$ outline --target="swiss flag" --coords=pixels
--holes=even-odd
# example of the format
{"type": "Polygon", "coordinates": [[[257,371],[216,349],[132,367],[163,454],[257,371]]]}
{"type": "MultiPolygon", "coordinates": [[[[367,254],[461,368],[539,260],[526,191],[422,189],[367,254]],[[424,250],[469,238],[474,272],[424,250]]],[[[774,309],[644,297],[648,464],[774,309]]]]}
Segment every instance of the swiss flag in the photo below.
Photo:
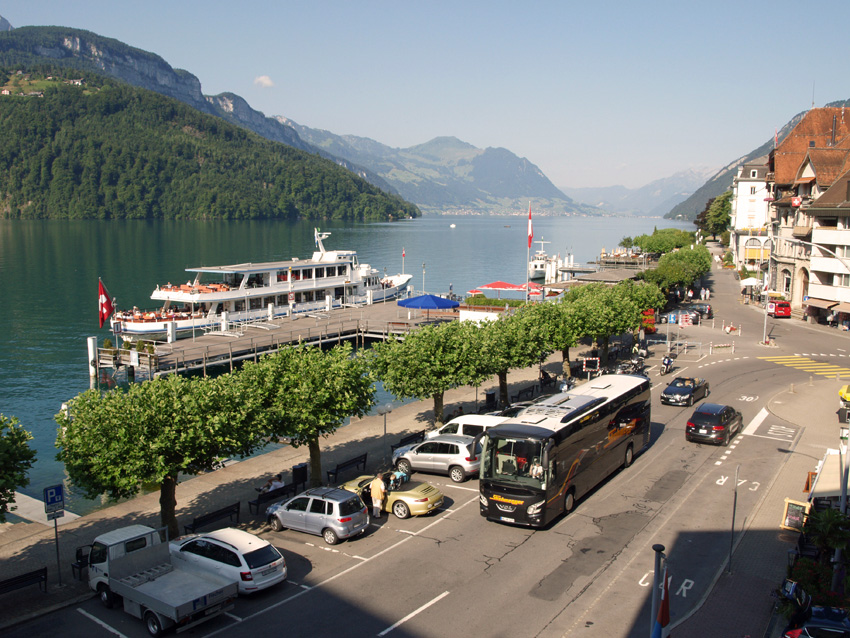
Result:
{"type": "Polygon", "coordinates": [[[528,248],[530,249],[532,244],[533,236],[532,220],[531,213],[531,206],[529,202],[528,221],[528,248]]]}
{"type": "Polygon", "coordinates": [[[99,327],[103,328],[104,322],[108,320],[114,310],[112,301],[107,290],[99,278],[98,310],[99,318],[99,327]]]}

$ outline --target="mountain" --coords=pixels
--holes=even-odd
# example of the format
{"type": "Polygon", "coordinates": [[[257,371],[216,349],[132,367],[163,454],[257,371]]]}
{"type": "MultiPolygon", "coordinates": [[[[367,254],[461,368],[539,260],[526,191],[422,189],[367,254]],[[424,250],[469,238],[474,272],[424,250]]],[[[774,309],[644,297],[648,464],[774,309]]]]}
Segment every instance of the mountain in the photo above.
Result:
{"type": "Polygon", "coordinates": [[[277,116],[278,121],[292,128],[307,142],[331,154],[370,168],[389,183],[406,199],[431,212],[447,212],[465,210],[504,212],[522,210],[531,202],[537,212],[555,214],[599,214],[598,209],[574,202],[555,187],[537,166],[503,148],[478,148],[454,137],[438,137],[423,144],[407,148],[393,148],[368,138],[336,134],[323,130],[309,128],[283,116],[277,116]]]}
{"type": "Polygon", "coordinates": [[[692,169],[676,173],[669,177],[657,180],[639,188],[630,189],[620,185],[594,188],[590,187],[561,187],[562,191],[574,200],[603,209],[607,212],[629,215],[659,217],[664,215],[674,206],[687,198],[709,178],[717,169],[692,169]]]}
{"type": "Polygon", "coordinates": [[[44,69],[33,67],[27,71],[0,69],[0,127],[4,138],[0,150],[0,217],[22,219],[231,219],[393,220],[419,216],[417,207],[374,186],[349,171],[318,155],[262,138],[256,134],[169,97],[97,74],[70,68],[44,69]]]}
{"type": "Polygon", "coordinates": [[[525,158],[519,158],[506,149],[478,149],[453,138],[439,138],[409,149],[393,149],[371,140],[340,136],[295,126],[284,118],[271,118],[254,109],[240,96],[228,92],[213,96],[203,95],[199,79],[187,71],[173,68],[159,56],[85,30],[50,26],[46,27],[24,27],[0,32],[0,65],[9,68],[31,68],[38,65],[48,65],[52,68],[67,67],[104,74],[132,85],[158,92],[186,103],[202,112],[219,117],[250,130],[268,139],[326,157],[387,192],[398,193],[425,209],[434,211],[461,210],[516,211],[527,207],[530,199],[535,209],[554,214],[599,213],[591,207],[575,203],[556,189],[540,170],[525,158]]]}

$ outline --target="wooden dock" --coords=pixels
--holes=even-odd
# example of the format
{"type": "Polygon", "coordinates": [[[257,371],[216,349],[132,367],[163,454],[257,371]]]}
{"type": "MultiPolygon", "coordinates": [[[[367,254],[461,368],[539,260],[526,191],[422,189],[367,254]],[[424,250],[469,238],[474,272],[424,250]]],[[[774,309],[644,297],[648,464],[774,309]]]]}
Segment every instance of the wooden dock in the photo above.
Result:
{"type": "Polygon", "coordinates": [[[288,317],[276,320],[234,325],[227,331],[200,331],[193,337],[184,337],[172,343],[155,342],[155,353],[99,348],[97,365],[101,368],[126,368],[130,376],[152,377],[175,373],[180,374],[202,372],[205,376],[210,367],[232,371],[235,363],[246,360],[258,360],[260,356],[295,344],[332,345],[348,340],[361,347],[366,341],[385,340],[393,336],[403,336],[423,324],[457,318],[456,312],[409,310],[391,302],[353,308],[345,308],[288,317]]]}

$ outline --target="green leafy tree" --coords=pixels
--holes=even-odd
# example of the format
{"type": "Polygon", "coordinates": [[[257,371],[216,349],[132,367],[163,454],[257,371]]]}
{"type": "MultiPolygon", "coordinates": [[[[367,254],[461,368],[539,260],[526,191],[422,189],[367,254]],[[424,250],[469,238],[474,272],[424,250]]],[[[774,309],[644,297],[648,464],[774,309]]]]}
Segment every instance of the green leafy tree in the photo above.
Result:
{"type": "Polygon", "coordinates": [[[631,249],[634,245],[634,241],[632,237],[628,236],[624,236],[619,243],[619,246],[626,249],[631,249]]]}
{"type": "Polygon", "coordinates": [[[16,509],[14,505],[16,489],[30,484],[27,473],[34,462],[37,453],[28,446],[28,441],[32,439],[31,434],[23,428],[15,417],[8,418],[0,413],[0,523],[5,522],[7,513],[16,509]]]}
{"type": "Polygon", "coordinates": [[[638,246],[643,252],[654,253],[667,253],[679,248],[687,246],[695,242],[695,234],[693,233],[674,228],[657,230],[656,228],[651,235],[641,235],[634,238],[634,245],[638,246]]]}
{"type": "Polygon", "coordinates": [[[383,383],[385,389],[397,397],[420,399],[433,398],[435,423],[443,424],[444,396],[446,391],[459,386],[480,384],[487,375],[487,366],[481,363],[481,337],[489,331],[480,328],[472,322],[453,321],[433,326],[426,326],[406,336],[404,340],[392,340],[373,346],[370,355],[370,366],[374,373],[383,383]]]}
{"type": "Polygon", "coordinates": [[[501,402],[504,406],[509,403],[507,375],[510,370],[532,366],[545,358],[550,338],[546,323],[541,320],[541,315],[533,310],[534,306],[524,306],[512,315],[504,315],[496,321],[487,323],[479,356],[484,358],[484,369],[498,376],[501,402]]]}
{"type": "Polygon", "coordinates": [[[181,476],[211,470],[226,457],[247,455],[267,442],[256,428],[257,415],[244,400],[240,385],[231,374],[213,378],[187,379],[174,375],[132,385],[126,392],[118,389],[102,394],[95,390],[86,391],[69,402],[70,416],[64,412],[55,416],[59,429],[56,445],[59,449],[57,459],[63,462],[71,480],[91,499],[105,493],[113,498],[127,498],[138,494],[144,484],[154,483],[160,485],[160,513],[162,522],[173,538],[179,534],[176,516],[176,488],[181,476]]]}
{"type": "Polygon", "coordinates": [[[311,486],[322,485],[320,438],[330,436],[350,417],[364,417],[375,403],[375,386],[364,355],[354,353],[350,342],[327,350],[310,346],[287,348],[263,357],[258,363],[246,363],[240,374],[240,385],[243,389],[246,403],[261,412],[260,420],[264,434],[273,437],[288,437],[294,447],[306,445],[310,454],[311,486]]]}
{"type": "Polygon", "coordinates": [[[701,227],[706,235],[710,234],[714,239],[719,234],[724,232],[729,226],[731,218],[731,203],[732,191],[730,189],[721,195],[713,199],[708,206],[703,225],[701,227]]]}

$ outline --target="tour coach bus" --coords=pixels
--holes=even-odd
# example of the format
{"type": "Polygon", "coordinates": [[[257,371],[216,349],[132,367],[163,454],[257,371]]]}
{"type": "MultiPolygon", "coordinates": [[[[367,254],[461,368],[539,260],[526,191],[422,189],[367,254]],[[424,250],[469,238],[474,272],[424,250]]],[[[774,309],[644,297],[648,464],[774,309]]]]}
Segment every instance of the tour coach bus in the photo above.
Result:
{"type": "Polygon", "coordinates": [[[515,417],[480,434],[476,439],[482,441],[480,476],[480,513],[490,520],[536,527],[544,526],[561,513],[569,513],[577,500],[619,468],[629,466],[636,452],[649,443],[650,429],[651,384],[648,378],[635,375],[610,374],[598,377],[570,391],[554,395],[550,398],[527,408],[515,417]]]}

